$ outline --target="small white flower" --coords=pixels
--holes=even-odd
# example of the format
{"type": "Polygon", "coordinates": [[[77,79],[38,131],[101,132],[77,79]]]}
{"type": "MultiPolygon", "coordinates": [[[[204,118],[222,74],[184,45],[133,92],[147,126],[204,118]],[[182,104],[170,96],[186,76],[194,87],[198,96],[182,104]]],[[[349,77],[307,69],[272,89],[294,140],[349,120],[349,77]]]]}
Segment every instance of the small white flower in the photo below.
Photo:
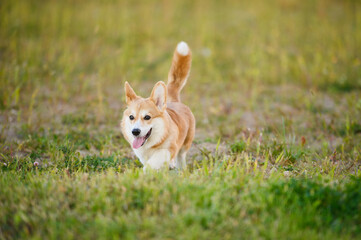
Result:
{"type": "Polygon", "coordinates": [[[39,162],[35,161],[34,164],[34,166],[38,166],[39,164],[39,162]]]}
{"type": "Polygon", "coordinates": [[[4,166],[7,166],[7,163],[3,163],[4,166]]]}
{"type": "Polygon", "coordinates": [[[290,177],[291,176],[291,172],[289,171],[284,171],[283,174],[285,177],[290,177]]]}
{"type": "Polygon", "coordinates": [[[202,55],[207,58],[211,56],[212,52],[210,49],[205,47],[206,48],[201,49],[201,55],[202,55]]]}
{"type": "Polygon", "coordinates": [[[258,143],[261,144],[263,139],[263,136],[262,131],[259,136],[259,138],[258,143]]]}
{"type": "Polygon", "coordinates": [[[270,171],[270,173],[272,173],[277,172],[277,168],[273,167],[272,168],[270,171]]]}

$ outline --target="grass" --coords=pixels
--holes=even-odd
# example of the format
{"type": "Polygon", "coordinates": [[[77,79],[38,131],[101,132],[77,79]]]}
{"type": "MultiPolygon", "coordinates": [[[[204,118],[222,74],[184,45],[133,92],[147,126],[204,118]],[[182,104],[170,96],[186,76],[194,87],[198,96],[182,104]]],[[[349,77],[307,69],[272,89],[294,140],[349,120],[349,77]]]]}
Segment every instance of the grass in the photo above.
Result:
{"type": "Polygon", "coordinates": [[[0,239],[108,239],[112,238],[139,239],[353,239],[361,237],[361,31],[361,4],[354,0],[338,1],[334,0],[306,1],[283,0],[242,2],[238,1],[120,1],[68,1],[4,0],[0,7],[0,239]],[[123,83],[128,80],[140,95],[147,96],[157,80],[166,80],[173,49],[180,40],[188,42],[193,51],[193,65],[189,81],[182,94],[182,99],[194,112],[197,122],[196,138],[188,157],[188,169],[182,172],[170,171],[143,175],[141,165],[120,133],[119,124],[124,106],[123,83]]]}

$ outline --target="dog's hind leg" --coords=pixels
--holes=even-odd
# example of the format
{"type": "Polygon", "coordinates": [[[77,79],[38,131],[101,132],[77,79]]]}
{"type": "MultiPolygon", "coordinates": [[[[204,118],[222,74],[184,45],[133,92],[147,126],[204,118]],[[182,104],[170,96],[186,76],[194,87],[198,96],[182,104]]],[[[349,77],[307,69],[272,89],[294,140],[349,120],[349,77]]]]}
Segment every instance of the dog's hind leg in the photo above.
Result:
{"type": "Polygon", "coordinates": [[[186,166],[186,157],[187,153],[190,148],[191,147],[195,132],[195,120],[193,114],[191,114],[190,121],[189,126],[190,124],[190,126],[187,133],[187,137],[185,138],[183,146],[181,148],[178,153],[177,158],[176,164],[176,168],[180,169],[184,169],[186,166]]]}
{"type": "Polygon", "coordinates": [[[178,169],[182,169],[186,168],[186,158],[187,150],[183,147],[182,147],[179,152],[177,156],[176,163],[176,168],[178,169]]]}

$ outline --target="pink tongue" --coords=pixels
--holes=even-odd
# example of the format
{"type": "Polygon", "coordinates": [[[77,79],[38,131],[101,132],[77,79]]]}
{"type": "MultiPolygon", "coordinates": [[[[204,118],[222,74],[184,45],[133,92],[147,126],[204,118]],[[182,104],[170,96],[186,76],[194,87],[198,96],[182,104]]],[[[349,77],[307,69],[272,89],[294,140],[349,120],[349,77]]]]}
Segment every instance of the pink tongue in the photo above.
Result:
{"type": "Polygon", "coordinates": [[[145,136],[143,137],[136,137],[133,142],[133,148],[135,149],[139,149],[137,148],[141,147],[145,140],[145,136]]]}

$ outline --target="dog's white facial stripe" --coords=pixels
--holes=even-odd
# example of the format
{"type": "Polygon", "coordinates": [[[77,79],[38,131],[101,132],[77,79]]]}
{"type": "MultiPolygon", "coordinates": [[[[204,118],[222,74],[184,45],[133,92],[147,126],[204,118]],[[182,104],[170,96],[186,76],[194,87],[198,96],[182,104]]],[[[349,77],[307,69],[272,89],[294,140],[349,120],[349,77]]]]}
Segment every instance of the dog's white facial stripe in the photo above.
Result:
{"type": "Polygon", "coordinates": [[[142,126],[141,120],[139,119],[133,124],[130,123],[128,130],[130,132],[132,132],[133,129],[140,129],[141,132],[138,137],[142,137],[146,135],[149,131],[151,128],[151,126],[142,126]]]}
{"type": "Polygon", "coordinates": [[[148,112],[143,110],[143,111],[140,112],[140,118],[143,119],[144,119],[144,118],[146,115],[150,115],[148,112]]]}
{"type": "Polygon", "coordinates": [[[141,126],[140,120],[137,120],[133,126],[133,130],[135,128],[139,128],[140,130],[141,126]]]}

